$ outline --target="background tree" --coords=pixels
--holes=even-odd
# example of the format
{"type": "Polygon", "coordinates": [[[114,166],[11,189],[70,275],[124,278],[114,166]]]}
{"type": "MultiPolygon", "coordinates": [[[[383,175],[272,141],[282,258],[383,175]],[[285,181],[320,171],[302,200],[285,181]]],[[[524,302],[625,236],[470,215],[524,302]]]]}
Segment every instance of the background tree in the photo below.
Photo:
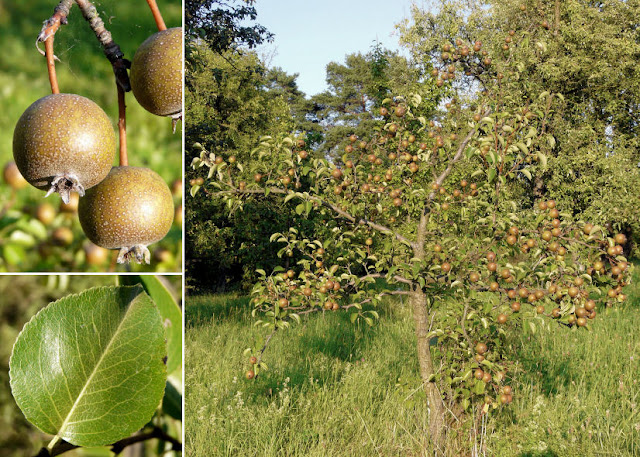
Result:
{"type": "MultiPolygon", "coordinates": [[[[185,0],[184,9],[186,40],[188,46],[200,42],[205,42],[213,52],[220,53],[243,46],[251,49],[269,39],[271,35],[263,26],[251,22],[258,18],[254,5],[254,0],[233,0],[229,1],[215,0],[185,0]]],[[[187,52],[187,59],[190,63],[189,54],[187,52]]]]}
{"type": "Polygon", "coordinates": [[[463,2],[441,2],[435,13],[414,8],[412,19],[407,21],[401,29],[401,40],[410,47],[414,60],[436,64],[443,69],[465,49],[456,45],[456,39],[463,38],[468,45],[464,52],[477,55],[464,69],[468,73],[466,82],[470,88],[484,88],[488,77],[503,76],[499,90],[513,98],[532,99],[542,86],[554,93],[561,93],[565,102],[544,127],[550,142],[548,168],[532,182],[528,191],[529,198],[553,198],[566,209],[626,233],[636,240],[639,228],[633,207],[640,197],[638,187],[632,184],[640,177],[638,150],[638,129],[639,71],[635,61],[640,52],[640,45],[636,39],[640,4],[636,2],[615,1],[604,4],[577,0],[565,1],[549,0],[538,2],[512,0],[504,2],[479,1],[463,2]],[[504,58],[486,61],[485,53],[504,58]],[[482,51],[474,51],[474,42],[482,42],[482,51]],[[452,48],[449,52],[442,51],[444,46],[452,48]]]}
{"type": "Polygon", "coordinates": [[[345,56],[345,63],[331,62],[326,67],[328,89],[310,98],[310,108],[308,116],[322,127],[322,138],[318,145],[318,150],[337,159],[342,155],[347,136],[366,137],[372,133],[377,120],[381,119],[380,111],[383,100],[399,93],[419,93],[426,100],[433,101],[430,105],[425,104],[421,109],[429,111],[423,114],[430,116],[444,93],[436,88],[431,81],[424,79],[424,72],[397,53],[384,48],[377,42],[367,54],[356,53],[345,56]]]}

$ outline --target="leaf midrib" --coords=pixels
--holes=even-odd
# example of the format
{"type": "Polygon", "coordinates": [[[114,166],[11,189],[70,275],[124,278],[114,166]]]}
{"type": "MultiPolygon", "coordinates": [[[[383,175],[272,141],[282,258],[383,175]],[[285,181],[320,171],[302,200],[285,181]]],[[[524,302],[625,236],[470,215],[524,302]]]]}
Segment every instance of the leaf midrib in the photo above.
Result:
{"type": "Polygon", "coordinates": [[[57,436],[63,437],[65,431],[75,410],[95,375],[102,363],[112,344],[120,332],[124,323],[127,319],[128,315],[136,301],[140,300],[141,294],[137,294],[127,305],[127,310],[105,348],[86,381],[82,389],[78,395],[73,405],[65,417],[63,422],[58,431],[57,436]]]}

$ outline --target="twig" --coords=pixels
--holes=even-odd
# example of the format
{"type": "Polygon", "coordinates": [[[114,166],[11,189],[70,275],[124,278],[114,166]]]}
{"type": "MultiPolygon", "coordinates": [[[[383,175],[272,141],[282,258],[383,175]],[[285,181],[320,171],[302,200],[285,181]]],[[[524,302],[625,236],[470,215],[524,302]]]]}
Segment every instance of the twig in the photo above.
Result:
{"type": "Polygon", "coordinates": [[[465,304],[465,305],[461,322],[461,328],[463,335],[467,342],[470,348],[471,346],[472,348],[472,341],[469,336],[466,330],[465,323],[467,316],[469,308],[469,304],[468,300],[465,304]]]}
{"type": "MultiPolygon", "coordinates": [[[[439,186],[441,186],[445,180],[453,170],[455,164],[460,161],[463,157],[467,145],[475,135],[478,131],[474,128],[472,128],[460,144],[456,153],[453,158],[449,161],[448,165],[444,171],[439,175],[435,182],[439,186]]],[[[432,191],[428,197],[428,201],[432,201],[435,197],[437,191],[432,191]]],[[[487,116],[490,112],[486,112],[482,115],[487,116]]]]}
{"type": "MultiPolygon", "coordinates": [[[[259,352],[259,354],[258,358],[256,362],[256,366],[259,366],[263,355],[267,348],[270,341],[278,329],[277,325],[273,330],[268,336],[263,346],[259,352]]],[[[257,379],[258,375],[256,375],[257,379]]]]}
{"type": "MultiPolygon", "coordinates": [[[[308,195],[307,199],[315,201],[351,222],[352,223],[363,223],[376,230],[382,233],[392,235],[395,239],[413,247],[414,243],[409,239],[387,227],[364,218],[359,218],[348,213],[337,206],[317,196],[312,195],[308,195]]],[[[265,194],[266,188],[256,189],[249,189],[241,190],[234,188],[232,190],[215,192],[212,195],[245,194],[265,194]]],[[[280,194],[287,194],[289,190],[273,187],[268,189],[269,193],[280,194]]]]}
{"type": "Polygon", "coordinates": [[[60,92],[56,75],[53,45],[54,41],[54,36],[52,33],[45,41],[45,53],[47,65],[48,74],[51,87],[52,94],[59,94],[60,92]]]}
{"type": "Polygon", "coordinates": [[[167,28],[158,7],[155,0],[147,0],[147,2],[150,8],[158,29],[160,31],[166,30],[167,28]]]}
{"type": "MultiPolygon", "coordinates": [[[[416,284],[415,282],[398,275],[394,275],[393,278],[396,282],[412,285],[416,284]]],[[[362,281],[362,280],[370,278],[383,278],[387,276],[382,274],[377,273],[373,273],[357,278],[362,281]]]]}
{"type": "Polygon", "coordinates": [[[127,70],[131,65],[130,61],[124,59],[124,55],[117,43],[113,41],[111,34],[106,28],[95,7],[89,0],[74,0],[80,9],[84,18],[89,24],[101,45],[104,53],[108,60],[111,62],[116,79],[117,84],[126,92],[131,90],[129,76],[127,70]]]}
{"type": "Polygon", "coordinates": [[[54,9],[54,14],[47,20],[44,23],[40,33],[36,41],[36,46],[41,54],[45,54],[38,48],[38,43],[45,42],[48,38],[53,36],[61,25],[67,25],[67,17],[73,4],[73,0],[61,0],[59,4],[54,9]]]}
{"type": "Polygon", "coordinates": [[[127,146],[126,127],[126,115],[125,92],[119,84],[116,84],[117,88],[118,97],[119,119],[118,123],[119,133],[119,162],[120,166],[128,166],[127,146]]]}
{"type": "MultiPolygon", "coordinates": [[[[175,438],[168,435],[165,431],[158,427],[154,427],[150,432],[138,434],[118,441],[111,445],[111,451],[116,455],[120,454],[126,447],[134,444],[152,439],[158,439],[172,444],[172,451],[182,451],[182,443],[175,438]]],[[[55,445],[51,451],[44,446],[34,457],[54,457],[79,447],[60,439],[55,445]]]]}
{"type": "Polygon", "coordinates": [[[171,451],[182,451],[182,443],[176,439],[168,435],[165,431],[158,427],[154,427],[153,431],[146,433],[132,436],[119,441],[111,447],[112,452],[116,455],[120,454],[127,446],[152,439],[156,438],[162,441],[169,442],[172,446],[171,451]]]}

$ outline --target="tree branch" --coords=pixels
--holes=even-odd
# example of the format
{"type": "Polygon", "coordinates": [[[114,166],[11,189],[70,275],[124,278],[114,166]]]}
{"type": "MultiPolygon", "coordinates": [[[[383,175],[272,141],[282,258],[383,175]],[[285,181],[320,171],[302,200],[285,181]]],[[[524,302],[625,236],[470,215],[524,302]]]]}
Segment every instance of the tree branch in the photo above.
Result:
{"type": "MultiPolygon", "coordinates": [[[[464,152],[468,144],[476,133],[476,129],[472,128],[468,133],[460,144],[456,153],[452,159],[449,162],[446,168],[438,177],[435,182],[440,186],[442,185],[445,180],[450,174],[453,170],[455,164],[461,160],[464,154],[464,152]]],[[[428,197],[428,201],[432,201],[435,197],[437,191],[432,191],[428,197]]],[[[483,115],[485,116],[489,113],[488,112],[483,115]]]]}
{"type": "MultiPolygon", "coordinates": [[[[428,197],[421,215],[417,230],[416,241],[412,246],[413,247],[417,257],[422,259],[424,256],[424,247],[427,224],[427,215],[429,211],[429,203],[436,197],[436,191],[432,190],[428,197]]],[[[468,144],[477,132],[476,128],[472,128],[467,134],[460,144],[454,157],[450,160],[445,169],[436,179],[435,182],[439,188],[452,171],[455,164],[461,160],[464,155],[464,152],[468,144]]]]}
{"type": "Polygon", "coordinates": [[[273,331],[269,334],[263,346],[259,352],[259,356],[257,360],[256,365],[259,365],[263,355],[267,348],[270,341],[277,331],[279,327],[274,327],[273,331]]]}
{"type": "MultiPolygon", "coordinates": [[[[383,225],[370,221],[365,218],[358,218],[350,214],[329,202],[317,196],[309,195],[308,199],[315,201],[351,222],[354,223],[363,223],[380,232],[392,235],[395,239],[411,246],[415,245],[412,241],[402,235],[383,225]]],[[[248,189],[242,190],[234,188],[232,190],[215,192],[211,195],[245,194],[256,194],[261,195],[265,194],[266,188],[256,189],[248,189]]],[[[287,194],[289,190],[273,187],[268,189],[269,193],[282,194],[287,194]]]]}
{"type": "Polygon", "coordinates": [[[156,438],[157,439],[170,443],[172,446],[171,451],[182,451],[182,443],[176,439],[168,435],[165,431],[158,427],[154,427],[153,431],[146,433],[132,436],[119,441],[111,447],[112,452],[116,455],[120,454],[127,447],[134,444],[156,438]]]}
{"type": "MultiPolygon", "coordinates": [[[[396,282],[402,283],[410,285],[416,284],[412,281],[403,277],[398,275],[394,275],[393,278],[396,282]]],[[[358,279],[363,280],[369,278],[383,278],[386,276],[378,273],[372,273],[374,274],[369,274],[361,277],[358,279]]]]}
{"type": "Polygon", "coordinates": [[[40,33],[36,41],[36,45],[41,42],[45,42],[48,38],[53,36],[61,25],[66,25],[68,21],[67,20],[70,10],[73,4],[73,0],[61,0],[59,4],[54,9],[54,14],[47,20],[44,23],[40,33]]]}
{"type": "MultiPolygon", "coordinates": [[[[165,431],[158,427],[155,427],[149,432],[138,434],[118,441],[110,446],[112,452],[116,455],[120,454],[128,446],[141,442],[147,441],[151,439],[158,439],[172,444],[172,451],[182,451],[182,443],[175,438],[168,435],[165,431]]],[[[50,452],[45,446],[33,457],[54,457],[69,451],[81,447],[69,443],[61,439],[50,452]]]]}
{"type": "Polygon", "coordinates": [[[116,79],[117,84],[126,92],[131,90],[129,76],[127,70],[130,66],[130,61],[124,59],[124,55],[117,43],[113,41],[111,34],[106,28],[95,7],[89,0],[74,0],[80,9],[84,18],[89,24],[101,45],[104,53],[108,60],[111,62],[116,79]]]}

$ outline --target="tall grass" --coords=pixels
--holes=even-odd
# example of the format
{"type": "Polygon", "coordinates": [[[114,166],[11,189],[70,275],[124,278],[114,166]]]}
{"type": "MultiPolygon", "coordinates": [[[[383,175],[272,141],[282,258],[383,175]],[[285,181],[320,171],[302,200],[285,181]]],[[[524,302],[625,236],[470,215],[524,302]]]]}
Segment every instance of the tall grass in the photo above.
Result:
{"type": "MultiPolygon", "coordinates": [[[[428,413],[418,374],[411,315],[401,301],[388,301],[382,308],[381,320],[374,328],[352,326],[341,312],[317,315],[273,338],[264,359],[270,367],[255,380],[247,382],[242,374],[250,367],[243,351],[247,346],[260,347],[266,331],[253,327],[249,299],[232,295],[191,297],[186,306],[186,455],[191,456],[428,456],[428,413]]],[[[640,455],[640,334],[640,306],[601,312],[591,331],[576,331],[559,328],[518,335],[524,343],[514,389],[514,404],[489,416],[486,455],[507,456],[545,456],[640,455]]],[[[466,435],[457,439],[465,443],[466,435]]]]}

